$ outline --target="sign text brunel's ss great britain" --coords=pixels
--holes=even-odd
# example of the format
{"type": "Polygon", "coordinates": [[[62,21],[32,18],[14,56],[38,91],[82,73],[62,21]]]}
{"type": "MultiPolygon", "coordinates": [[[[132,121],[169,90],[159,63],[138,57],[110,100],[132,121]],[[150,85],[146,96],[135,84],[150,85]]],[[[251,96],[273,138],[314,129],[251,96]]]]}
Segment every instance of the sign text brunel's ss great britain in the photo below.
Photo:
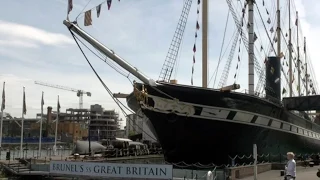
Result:
{"type": "Polygon", "coordinates": [[[108,177],[129,178],[144,178],[165,179],[172,179],[172,165],[150,164],[131,164],[109,163],[82,162],[60,161],[50,161],[50,173],[57,174],[84,176],[108,177]]]}

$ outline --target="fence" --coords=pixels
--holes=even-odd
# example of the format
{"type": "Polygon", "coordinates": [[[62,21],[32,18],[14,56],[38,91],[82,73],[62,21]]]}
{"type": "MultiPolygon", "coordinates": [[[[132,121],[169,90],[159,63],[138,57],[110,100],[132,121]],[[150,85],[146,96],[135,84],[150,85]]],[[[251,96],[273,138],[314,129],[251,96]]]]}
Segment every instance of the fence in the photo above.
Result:
{"type": "MultiPolygon", "coordinates": [[[[20,137],[3,137],[2,139],[2,143],[6,143],[8,144],[12,143],[12,144],[16,143],[20,143],[21,139],[20,137]]],[[[26,137],[24,138],[23,139],[23,143],[39,143],[39,137],[26,137]]],[[[44,137],[41,139],[42,143],[53,143],[55,141],[54,138],[55,137],[44,137]]]]}
{"type": "MultiPolygon", "coordinates": [[[[36,149],[23,149],[22,154],[23,152],[22,157],[27,158],[46,158],[49,160],[52,156],[58,157],[66,158],[64,157],[67,156],[71,155],[72,151],[71,149],[57,149],[56,154],[57,155],[54,155],[54,151],[52,149],[42,150],[41,151],[39,155],[39,151],[36,149]]],[[[0,151],[0,160],[14,160],[21,157],[20,155],[21,151],[19,150],[4,150],[0,151]],[[8,158],[7,155],[9,154],[7,154],[9,151],[10,156],[8,158]]]]}

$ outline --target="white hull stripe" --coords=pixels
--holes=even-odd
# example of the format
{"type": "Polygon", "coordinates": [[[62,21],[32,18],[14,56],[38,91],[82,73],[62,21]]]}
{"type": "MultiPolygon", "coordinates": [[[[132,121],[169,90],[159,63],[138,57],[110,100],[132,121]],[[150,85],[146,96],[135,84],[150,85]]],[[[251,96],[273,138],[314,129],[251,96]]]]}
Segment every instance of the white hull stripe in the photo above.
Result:
{"type": "MultiPolygon", "coordinates": [[[[223,121],[233,123],[238,123],[256,126],[267,128],[297,135],[309,138],[314,139],[320,140],[320,134],[302,127],[277,119],[255,113],[248,112],[235,109],[231,109],[211,106],[207,106],[196,104],[180,102],[178,103],[172,100],[166,99],[165,102],[169,104],[175,104],[175,106],[179,105],[183,106],[188,105],[192,105],[193,107],[197,107],[202,108],[201,114],[191,113],[192,114],[177,112],[173,112],[180,116],[184,116],[203,119],[223,121]]],[[[146,105],[147,104],[142,103],[141,109],[148,109],[156,112],[168,114],[172,112],[167,109],[158,108],[154,108],[146,105]]],[[[154,100],[158,99],[159,97],[147,95],[154,100]]]]}

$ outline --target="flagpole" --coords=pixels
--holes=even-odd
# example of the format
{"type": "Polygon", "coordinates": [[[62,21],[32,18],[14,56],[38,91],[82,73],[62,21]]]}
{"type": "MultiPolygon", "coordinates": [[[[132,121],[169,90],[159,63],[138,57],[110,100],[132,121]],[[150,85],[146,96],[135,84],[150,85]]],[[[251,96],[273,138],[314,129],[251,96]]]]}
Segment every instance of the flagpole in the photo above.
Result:
{"type": "Polygon", "coordinates": [[[3,120],[5,105],[5,82],[3,82],[3,92],[2,97],[1,112],[1,118],[0,127],[1,125],[0,132],[0,148],[2,148],[2,138],[3,124],[3,120]]]}
{"type": "Polygon", "coordinates": [[[59,100],[59,96],[58,94],[58,98],[57,111],[57,115],[55,127],[55,135],[54,150],[54,155],[56,155],[56,151],[57,145],[56,146],[57,142],[57,135],[58,125],[59,113],[60,109],[59,105],[60,107],[59,100]]]}
{"type": "Polygon", "coordinates": [[[23,133],[24,129],[24,116],[26,111],[25,107],[26,109],[25,104],[25,87],[23,87],[23,105],[22,112],[21,127],[21,133],[20,148],[20,158],[23,158],[23,139],[24,137],[23,138],[24,131],[23,133]]]}
{"type": "Polygon", "coordinates": [[[42,130],[43,116],[43,112],[44,98],[43,100],[44,96],[44,92],[42,92],[41,107],[41,111],[40,126],[39,141],[39,149],[38,156],[41,157],[41,150],[42,136],[42,130]]]}

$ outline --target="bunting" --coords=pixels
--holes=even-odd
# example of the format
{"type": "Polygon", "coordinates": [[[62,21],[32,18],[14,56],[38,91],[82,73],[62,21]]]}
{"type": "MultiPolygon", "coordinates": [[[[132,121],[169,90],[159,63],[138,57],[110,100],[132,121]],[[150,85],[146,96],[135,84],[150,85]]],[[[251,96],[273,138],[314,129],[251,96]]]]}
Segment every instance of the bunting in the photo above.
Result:
{"type": "Polygon", "coordinates": [[[89,10],[85,12],[84,25],[84,26],[88,26],[92,25],[92,23],[91,10],[89,10]]]}
{"type": "MultiPolygon", "coordinates": [[[[241,40],[243,39],[239,38],[239,48],[238,53],[236,70],[234,76],[234,83],[236,83],[237,77],[238,72],[239,72],[238,70],[240,66],[241,58],[240,60],[241,44],[241,40]]],[[[245,18],[246,8],[247,4],[245,0],[244,7],[242,9],[242,20],[241,18],[242,25],[243,27],[244,16],[245,18]]],[[[254,37],[256,41],[257,37],[255,33],[254,36],[254,37]]],[[[240,35],[242,35],[243,31],[242,33],[242,29],[240,32],[240,35]]]]}
{"type": "Polygon", "coordinates": [[[98,18],[99,18],[101,11],[101,5],[100,3],[97,7],[96,5],[97,17],[98,18]]]}
{"type": "Polygon", "coordinates": [[[3,86],[2,99],[1,110],[2,112],[5,108],[5,83],[4,81],[3,86]]]}
{"type": "MultiPolygon", "coordinates": [[[[99,18],[101,14],[102,8],[104,6],[101,6],[105,3],[107,4],[108,10],[110,10],[112,2],[112,0],[104,0],[104,1],[93,8],[90,9],[84,12],[81,13],[84,14],[84,26],[88,26],[92,25],[92,11],[96,11],[97,15],[97,18],[99,18]]],[[[72,12],[73,6],[73,2],[72,0],[68,0],[68,14],[69,14],[71,10],[72,12]]],[[[121,1],[119,0],[118,0],[119,2],[121,1]]],[[[68,15],[67,18],[68,20],[68,15]]]]}
{"type": "Polygon", "coordinates": [[[112,2],[112,0],[107,0],[108,11],[109,10],[110,10],[112,2]]]}
{"type": "Polygon", "coordinates": [[[72,11],[73,7],[73,0],[68,0],[68,14],[72,11]]]}
{"type": "Polygon", "coordinates": [[[193,85],[193,80],[194,70],[194,66],[196,61],[195,60],[196,47],[197,35],[199,28],[200,30],[199,20],[198,22],[199,18],[199,14],[200,4],[200,0],[198,0],[197,3],[197,14],[196,29],[195,36],[195,40],[193,48],[193,59],[192,70],[191,81],[191,85],[193,85]]]}

